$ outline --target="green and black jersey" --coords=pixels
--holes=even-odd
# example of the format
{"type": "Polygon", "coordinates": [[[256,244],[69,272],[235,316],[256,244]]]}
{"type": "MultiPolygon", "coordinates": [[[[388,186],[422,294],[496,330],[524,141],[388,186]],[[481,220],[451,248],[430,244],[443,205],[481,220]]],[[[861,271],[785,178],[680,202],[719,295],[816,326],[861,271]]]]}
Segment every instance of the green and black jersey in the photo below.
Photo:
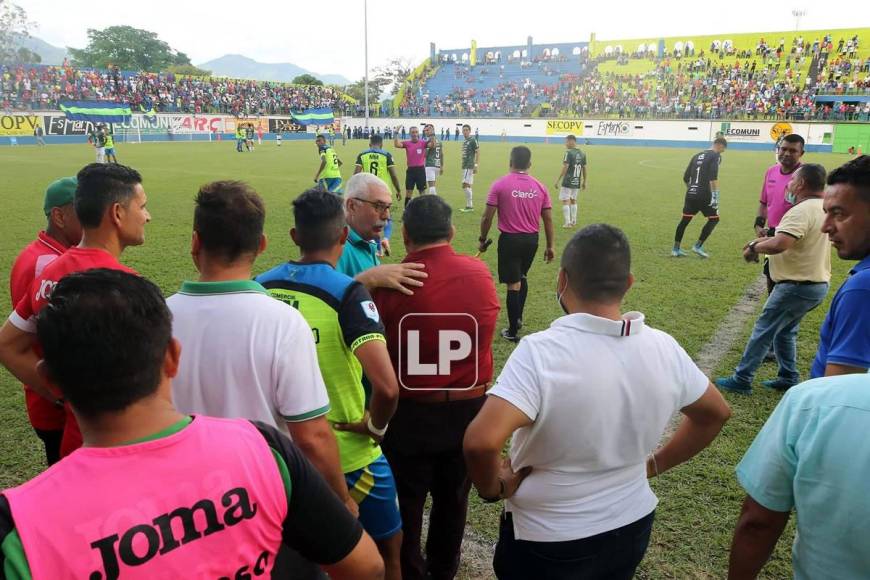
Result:
{"type": "Polygon", "coordinates": [[[475,165],[475,155],[479,148],[479,145],[475,137],[469,137],[462,143],[462,169],[474,169],[475,165]]]}
{"type": "MultiPolygon", "coordinates": [[[[343,559],[354,549],[362,535],[362,527],[335,495],[313,466],[286,436],[273,427],[257,421],[252,422],[269,446],[281,476],[288,499],[287,514],[283,522],[283,542],[311,563],[331,564],[343,559]]],[[[31,569],[6,496],[0,496],[0,580],[28,580],[32,578],[31,569]]],[[[161,439],[179,432],[195,421],[195,416],[186,418],[162,431],[136,441],[130,441],[128,445],[161,439]]],[[[273,577],[280,577],[289,570],[275,568],[273,577]]],[[[94,473],[94,485],[99,485],[100,473],[94,473]]],[[[155,474],[155,487],[160,485],[159,474],[155,474]]],[[[311,564],[311,573],[316,573],[316,566],[311,564]]],[[[134,511],[142,509],[140,505],[131,507],[134,511]]],[[[148,505],[148,498],[144,497],[142,505],[148,505]]],[[[46,513],[45,518],[51,518],[51,513],[46,513]]]]}
{"type": "Polygon", "coordinates": [[[563,158],[563,164],[567,164],[567,170],[561,184],[563,188],[578,189],[581,183],[582,168],[586,166],[586,154],[579,149],[575,148],[567,148],[563,158]]]}
{"type": "MultiPolygon", "coordinates": [[[[329,396],[330,410],[326,419],[332,423],[360,422],[365,414],[365,393],[362,382],[362,367],[354,353],[358,348],[372,340],[386,342],[384,328],[377,309],[369,293],[363,285],[324,262],[307,263],[287,262],[260,275],[255,279],[266,288],[270,295],[296,308],[307,321],[313,332],[317,350],[319,367],[329,396]]],[[[345,431],[336,431],[343,473],[347,473],[366,467],[381,456],[381,449],[369,436],[345,431]]]]}
{"type": "Polygon", "coordinates": [[[442,164],[443,152],[441,142],[433,137],[429,141],[427,145],[425,164],[426,167],[441,168],[442,164]],[[434,141],[434,146],[431,145],[434,141]]]}
{"type": "Polygon", "coordinates": [[[371,148],[359,154],[356,161],[356,165],[362,168],[363,172],[370,173],[377,176],[388,184],[390,177],[388,168],[395,165],[392,154],[381,149],[371,148]]]}

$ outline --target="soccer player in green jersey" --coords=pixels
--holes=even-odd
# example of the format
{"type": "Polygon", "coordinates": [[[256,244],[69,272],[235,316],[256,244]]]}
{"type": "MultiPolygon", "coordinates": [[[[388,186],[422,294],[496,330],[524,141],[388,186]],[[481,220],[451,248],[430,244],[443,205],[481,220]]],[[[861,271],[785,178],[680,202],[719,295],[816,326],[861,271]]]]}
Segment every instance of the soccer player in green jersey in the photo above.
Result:
{"type": "Polygon", "coordinates": [[[473,210],[473,193],[472,188],[474,177],[478,170],[479,164],[479,145],[476,138],[471,136],[471,129],[470,125],[466,124],[462,128],[462,133],[465,139],[462,145],[462,169],[463,173],[462,182],[462,188],[465,194],[466,202],[466,207],[460,210],[462,212],[469,212],[473,210]]]}
{"type": "Polygon", "coordinates": [[[443,149],[441,142],[436,138],[433,124],[428,124],[424,126],[424,134],[427,139],[427,146],[425,164],[425,169],[427,184],[427,194],[437,194],[436,187],[436,181],[438,176],[443,174],[443,166],[444,162],[443,149]]]}
{"type": "MultiPolygon", "coordinates": [[[[383,137],[379,134],[373,134],[370,139],[370,148],[358,155],[355,166],[354,175],[362,172],[374,174],[387,184],[387,175],[395,188],[397,200],[401,200],[401,187],[396,173],[394,160],[391,154],[383,149],[383,137]]],[[[378,241],[378,257],[385,255],[389,256],[391,251],[389,242],[392,229],[392,219],[388,218],[385,225],[383,235],[378,241]]]]}
{"type": "Polygon", "coordinates": [[[113,136],[113,130],[110,124],[104,128],[105,148],[105,157],[107,163],[111,163],[118,164],[117,158],[115,152],[115,146],[113,136]]]}
{"type": "Polygon", "coordinates": [[[316,138],[316,143],[321,161],[320,165],[317,172],[314,177],[314,182],[327,191],[338,194],[342,194],[342,180],[340,168],[342,163],[333,148],[327,144],[327,139],[323,134],[319,134],[316,138]]]}
{"type": "MultiPolygon", "coordinates": [[[[397,406],[399,393],[398,383],[386,345],[385,330],[375,303],[363,284],[335,270],[349,232],[345,219],[343,200],[318,189],[311,189],[302,194],[293,201],[295,224],[289,235],[300,249],[300,260],[284,263],[255,278],[272,296],[296,308],[308,322],[315,339],[318,361],[330,401],[327,419],[334,427],[339,447],[340,460],[350,495],[358,503],[360,522],[377,544],[385,563],[387,580],[400,578],[401,519],[398,506],[396,486],[391,469],[379,446],[397,406]],[[373,387],[367,410],[362,382],[363,372],[373,387]]],[[[351,197],[349,204],[379,205],[384,202],[351,197]]]]}
{"type": "Polygon", "coordinates": [[[587,181],[587,165],[585,153],[577,148],[576,137],[568,134],[565,141],[566,151],[564,155],[561,172],[555,184],[559,189],[559,198],[562,203],[562,208],[564,221],[563,228],[569,228],[576,225],[577,215],[577,198],[579,190],[585,190],[587,181]]]}

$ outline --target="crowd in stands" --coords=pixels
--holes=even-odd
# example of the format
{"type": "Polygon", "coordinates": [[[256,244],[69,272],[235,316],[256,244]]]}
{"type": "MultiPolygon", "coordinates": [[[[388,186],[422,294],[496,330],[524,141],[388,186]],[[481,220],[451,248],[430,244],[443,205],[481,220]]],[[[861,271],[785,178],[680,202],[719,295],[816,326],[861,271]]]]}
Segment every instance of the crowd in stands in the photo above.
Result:
{"type": "Polygon", "coordinates": [[[341,91],[327,86],[307,86],[270,82],[210,77],[195,77],[181,76],[170,73],[129,73],[116,70],[97,70],[76,68],[68,65],[61,66],[45,66],[13,65],[0,67],[0,104],[4,110],[35,110],[58,109],[60,101],[97,99],[129,102],[134,110],[162,112],[244,114],[282,114],[317,107],[337,108],[343,105],[341,91]]]}

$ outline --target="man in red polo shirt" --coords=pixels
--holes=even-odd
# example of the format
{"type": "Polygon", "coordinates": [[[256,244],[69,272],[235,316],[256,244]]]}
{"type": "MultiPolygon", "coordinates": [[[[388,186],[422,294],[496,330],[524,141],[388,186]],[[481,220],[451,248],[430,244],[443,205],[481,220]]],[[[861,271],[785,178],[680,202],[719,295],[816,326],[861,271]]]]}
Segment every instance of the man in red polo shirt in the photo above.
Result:
{"type": "Polygon", "coordinates": [[[141,183],[141,175],[131,168],[116,164],[89,164],[78,173],[74,204],[76,214],[83,229],[81,242],[50,263],[33,281],[30,288],[0,329],[0,362],[19,380],[58,406],[65,406],[65,421],[60,456],[65,456],[82,445],[82,437],[74,417],[62,398],[46,384],[37,372],[36,366],[40,358],[36,338],[36,315],[48,301],[52,290],[60,279],[71,273],[100,268],[135,272],[117,261],[125,247],[144,244],[144,226],[151,220],[146,206],[147,198],[141,183]]]}
{"type": "MultiPolygon", "coordinates": [[[[13,305],[17,304],[26,294],[34,279],[53,261],[71,246],[79,243],[83,231],[73,208],[74,195],[77,183],[75,177],[65,177],[52,182],[45,191],[44,210],[48,222],[44,231],[40,231],[36,239],[23,249],[14,262],[10,275],[10,296],[13,305]]],[[[51,465],[59,460],[60,444],[63,431],[64,415],[63,409],[24,385],[26,406],[29,420],[35,432],[44,444],[47,464],[51,465]]]]}
{"type": "Polygon", "coordinates": [[[404,211],[402,233],[408,254],[404,261],[424,264],[428,275],[425,286],[417,288],[411,297],[393,290],[378,290],[373,296],[385,326],[389,353],[400,383],[400,401],[381,446],[395,474],[404,534],[401,553],[402,576],[406,580],[429,578],[436,580],[453,579],[458,568],[470,486],[462,453],[462,441],[466,428],[483,404],[485,391],[493,375],[492,341],[500,306],[491,274],[483,261],[455,253],[450,244],[454,233],[450,206],[439,196],[422,196],[412,200],[404,211]],[[424,504],[429,493],[432,498],[425,562],[421,552],[421,533],[424,504]]]}

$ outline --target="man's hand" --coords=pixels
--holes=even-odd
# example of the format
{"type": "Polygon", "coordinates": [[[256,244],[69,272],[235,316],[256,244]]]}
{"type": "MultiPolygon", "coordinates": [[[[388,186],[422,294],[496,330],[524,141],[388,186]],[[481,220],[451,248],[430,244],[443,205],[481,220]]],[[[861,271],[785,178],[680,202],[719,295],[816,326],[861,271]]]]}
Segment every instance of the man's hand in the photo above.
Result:
{"type": "Polygon", "coordinates": [[[478,172],[478,164],[475,164],[473,171],[473,174],[477,174],[478,172]]]}
{"type": "Polygon", "coordinates": [[[532,466],[527,466],[516,472],[513,471],[509,457],[504,457],[499,473],[499,477],[504,483],[504,492],[501,499],[506,499],[513,496],[524,479],[532,472],[532,466]]]}
{"type": "Polygon", "coordinates": [[[752,262],[759,263],[759,255],[755,251],[753,245],[757,240],[753,240],[745,245],[743,248],[743,258],[747,263],[752,262]]]}
{"type": "Polygon", "coordinates": [[[356,502],[352,497],[348,496],[343,502],[345,506],[349,511],[355,518],[359,518],[359,506],[356,502]]]}
{"type": "Polygon", "coordinates": [[[338,431],[350,432],[370,437],[372,439],[378,444],[382,443],[383,437],[370,431],[368,427],[368,422],[370,415],[368,411],[366,411],[363,417],[359,422],[337,423],[333,423],[333,428],[338,431]]]}
{"type": "Polygon", "coordinates": [[[766,237],[766,229],[763,227],[759,226],[755,226],[755,230],[756,236],[760,238],[762,237],[766,237]]]}
{"type": "Polygon", "coordinates": [[[491,244],[491,240],[487,240],[489,239],[479,242],[478,250],[478,254],[482,254],[486,252],[491,244]]]}
{"type": "Polygon", "coordinates": [[[544,255],[544,259],[546,263],[549,263],[553,261],[555,257],[555,251],[553,247],[549,247],[545,250],[544,255]]]}
{"type": "Polygon", "coordinates": [[[581,184],[581,190],[585,191],[586,189],[586,183],[584,180],[581,184]]]}
{"type": "Polygon", "coordinates": [[[421,280],[428,277],[427,273],[422,271],[426,265],[419,263],[402,263],[376,266],[358,274],[355,279],[364,285],[370,292],[377,288],[384,288],[396,290],[407,295],[415,294],[411,288],[424,286],[421,280]]]}

